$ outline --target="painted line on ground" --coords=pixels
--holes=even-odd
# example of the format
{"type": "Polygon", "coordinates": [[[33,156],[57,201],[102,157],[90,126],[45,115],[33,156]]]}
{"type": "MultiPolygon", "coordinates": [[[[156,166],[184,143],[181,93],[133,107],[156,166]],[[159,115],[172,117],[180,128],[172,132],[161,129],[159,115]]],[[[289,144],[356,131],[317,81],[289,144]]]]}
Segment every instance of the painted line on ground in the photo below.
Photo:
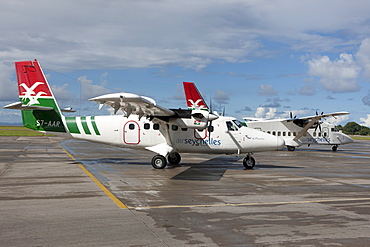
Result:
{"type": "Polygon", "coordinates": [[[149,209],[161,209],[182,208],[186,208],[207,207],[225,207],[246,206],[256,206],[277,205],[298,204],[320,203],[335,202],[340,202],[361,201],[370,201],[370,198],[341,198],[337,199],[329,199],[319,200],[303,201],[281,202],[267,202],[245,203],[228,203],[220,204],[198,205],[172,205],[154,206],[132,207],[128,207],[128,209],[142,210],[149,209]]]}
{"type": "Polygon", "coordinates": [[[65,149],[58,143],[61,148],[72,158],[83,171],[91,178],[106,195],[120,208],[122,209],[126,209],[130,208],[128,207],[123,203],[112,193],[102,184],[100,183],[98,179],[96,179],[92,173],[91,173],[79,162],[65,149]]]}

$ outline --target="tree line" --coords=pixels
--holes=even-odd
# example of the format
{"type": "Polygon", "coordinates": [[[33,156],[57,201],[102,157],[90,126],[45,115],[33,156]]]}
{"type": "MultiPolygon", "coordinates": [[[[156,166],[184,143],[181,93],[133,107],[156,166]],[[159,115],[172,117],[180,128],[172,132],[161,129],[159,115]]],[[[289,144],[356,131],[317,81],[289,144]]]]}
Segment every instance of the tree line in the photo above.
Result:
{"type": "Polygon", "coordinates": [[[355,122],[348,122],[347,124],[343,126],[339,125],[337,126],[339,130],[340,130],[344,133],[348,135],[370,135],[370,128],[365,126],[362,126],[355,122]]]}

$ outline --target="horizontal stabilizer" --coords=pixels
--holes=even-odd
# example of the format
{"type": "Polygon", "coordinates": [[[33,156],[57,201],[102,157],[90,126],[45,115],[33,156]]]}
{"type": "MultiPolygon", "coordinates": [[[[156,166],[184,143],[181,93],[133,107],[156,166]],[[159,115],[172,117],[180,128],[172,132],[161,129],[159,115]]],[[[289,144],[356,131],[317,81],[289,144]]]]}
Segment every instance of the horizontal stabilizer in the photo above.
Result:
{"type": "Polygon", "coordinates": [[[31,105],[25,105],[21,102],[17,102],[10,104],[3,107],[3,108],[8,109],[28,110],[34,110],[49,111],[55,109],[52,107],[39,106],[31,105]]]}
{"type": "Polygon", "coordinates": [[[73,111],[71,107],[69,107],[67,108],[61,109],[61,112],[76,112],[74,109],[73,111]]]}

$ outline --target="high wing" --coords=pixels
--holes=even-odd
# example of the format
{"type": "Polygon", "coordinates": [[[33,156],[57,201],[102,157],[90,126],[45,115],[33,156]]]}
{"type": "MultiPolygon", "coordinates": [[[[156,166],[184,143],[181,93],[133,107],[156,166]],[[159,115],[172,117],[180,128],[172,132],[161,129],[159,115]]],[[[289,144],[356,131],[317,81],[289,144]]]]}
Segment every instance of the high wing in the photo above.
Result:
{"type": "Polygon", "coordinates": [[[347,115],[350,113],[348,112],[333,112],[335,113],[323,114],[318,114],[314,116],[310,116],[306,117],[291,119],[284,120],[282,121],[291,122],[291,121],[294,123],[304,128],[297,134],[293,140],[296,141],[308,132],[306,131],[313,126],[315,124],[319,124],[319,121],[323,118],[330,117],[334,117],[342,115],[347,115]]]}
{"type": "Polygon", "coordinates": [[[311,116],[299,118],[299,119],[306,120],[312,119],[316,119],[320,118],[318,119],[329,117],[334,117],[342,115],[347,115],[351,113],[347,112],[335,112],[333,113],[323,114],[323,113],[319,115],[320,114],[314,115],[316,116],[311,116]]]}
{"type": "Polygon", "coordinates": [[[174,111],[160,106],[156,104],[155,100],[151,98],[130,93],[111,93],[113,94],[108,94],[96,97],[88,100],[99,103],[100,105],[99,110],[104,105],[110,106],[110,107],[114,108],[114,115],[119,111],[117,110],[122,110],[124,114],[128,117],[132,114],[136,114],[140,118],[144,116],[146,117],[165,116],[173,116],[177,114],[174,111]]]}

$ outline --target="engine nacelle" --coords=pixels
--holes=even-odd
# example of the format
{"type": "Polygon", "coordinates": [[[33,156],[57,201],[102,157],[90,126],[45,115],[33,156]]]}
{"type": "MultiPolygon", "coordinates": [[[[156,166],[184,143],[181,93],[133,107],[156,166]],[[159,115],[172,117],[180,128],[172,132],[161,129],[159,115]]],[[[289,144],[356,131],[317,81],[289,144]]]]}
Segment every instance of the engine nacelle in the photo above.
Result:
{"type": "Polygon", "coordinates": [[[169,123],[172,124],[177,125],[181,128],[186,128],[203,130],[204,129],[209,125],[210,121],[215,120],[219,118],[219,116],[204,110],[188,110],[184,111],[176,110],[172,110],[178,113],[176,114],[181,117],[177,118],[173,118],[169,120],[169,123]]]}
{"type": "Polygon", "coordinates": [[[204,118],[200,120],[193,117],[189,118],[178,118],[172,119],[168,122],[171,124],[177,125],[181,128],[198,129],[202,130],[206,128],[207,127],[207,123],[208,121],[204,118]]]}

